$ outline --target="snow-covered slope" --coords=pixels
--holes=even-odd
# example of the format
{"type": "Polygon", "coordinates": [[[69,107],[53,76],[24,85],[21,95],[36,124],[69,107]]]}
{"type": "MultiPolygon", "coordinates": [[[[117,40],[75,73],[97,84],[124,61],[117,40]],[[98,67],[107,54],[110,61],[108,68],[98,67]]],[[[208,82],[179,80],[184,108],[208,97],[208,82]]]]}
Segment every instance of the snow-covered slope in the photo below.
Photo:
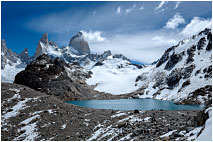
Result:
{"type": "Polygon", "coordinates": [[[21,71],[26,67],[26,64],[23,59],[23,56],[18,55],[12,51],[13,50],[7,48],[6,43],[6,41],[4,40],[2,40],[1,45],[1,82],[13,82],[16,74],[21,71]]]}
{"type": "Polygon", "coordinates": [[[1,82],[7,82],[12,83],[14,80],[16,74],[25,69],[26,65],[27,64],[22,63],[19,59],[19,61],[17,61],[17,63],[6,64],[5,68],[1,70],[1,82]]]}
{"type": "Polygon", "coordinates": [[[95,90],[97,90],[103,92],[111,93],[116,95],[118,94],[122,94],[131,92],[139,88],[138,86],[135,86],[135,78],[142,73],[141,69],[131,64],[130,63],[128,60],[124,60],[121,58],[113,58],[113,56],[108,56],[103,62],[99,62],[99,64],[93,67],[91,70],[93,72],[92,77],[87,80],[86,82],[90,85],[95,85],[95,90]]]}
{"type": "Polygon", "coordinates": [[[179,42],[179,44],[168,49],[167,49],[163,55],[155,65],[146,66],[148,67],[142,69],[143,73],[137,77],[136,81],[136,85],[144,89],[140,98],[146,98],[148,97],[158,99],[168,100],[181,101],[190,100],[190,103],[204,103],[209,100],[211,96],[209,92],[211,91],[212,77],[212,44],[211,46],[212,38],[211,29],[206,29],[197,35],[179,42]]]}

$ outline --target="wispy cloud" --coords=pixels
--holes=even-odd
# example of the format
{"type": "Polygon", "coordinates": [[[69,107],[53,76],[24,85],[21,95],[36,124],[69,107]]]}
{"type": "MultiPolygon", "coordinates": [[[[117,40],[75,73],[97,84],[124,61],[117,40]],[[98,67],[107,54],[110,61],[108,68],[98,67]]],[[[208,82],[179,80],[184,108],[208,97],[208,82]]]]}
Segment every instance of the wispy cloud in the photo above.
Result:
{"type": "Polygon", "coordinates": [[[117,7],[116,14],[120,14],[121,12],[121,7],[119,7],[121,6],[117,7]]]}
{"type": "Polygon", "coordinates": [[[182,31],[180,34],[186,36],[184,37],[188,37],[194,35],[198,33],[206,28],[211,28],[212,30],[212,19],[205,19],[197,17],[194,17],[188,25],[186,25],[186,26],[182,31]]]}
{"type": "Polygon", "coordinates": [[[163,6],[164,5],[168,3],[167,1],[161,1],[159,5],[154,9],[157,10],[158,10],[162,8],[163,6]]]}
{"type": "Polygon", "coordinates": [[[165,28],[172,29],[176,29],[180,24],[184,24],[185,22],[184,18],[179,14],[181,13],[177,13],[172,17],[174,18],[170,18],[168,22],[166,23],[165,28]]]}
{"type": "Polygon", "coordinates": [[[174,46],[177,42],[177,40],[173,39],[167,38],[164,36],[154,36],[156,37],[152,38],[152,40],[157,42],[158,44],[167,43],[170,45],[173,44],[174,46]]]}
{"type": "Polygon", "coordinates": [[[125,10],[126,15],[127,14],[131,12],[136,9],[136,4],[133,4],[133,6],[125,10]]]}
{"type": "Polygon", "coordinates": [[[177,9],[179,6],[181,2],[182,1],[177,1],[174,9],[177,9]]]}

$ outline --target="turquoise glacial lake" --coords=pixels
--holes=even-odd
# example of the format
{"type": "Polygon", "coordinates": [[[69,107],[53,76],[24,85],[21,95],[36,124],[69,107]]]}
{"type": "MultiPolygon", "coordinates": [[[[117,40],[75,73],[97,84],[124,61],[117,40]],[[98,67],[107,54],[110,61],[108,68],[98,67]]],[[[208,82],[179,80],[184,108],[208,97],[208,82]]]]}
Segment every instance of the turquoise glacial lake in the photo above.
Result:
{"type": "Polygon", "coordinates": [[[121,99],[119,100],[91,100],[73,101],[67,101],[67,103],[70,103],[78,106],[90,108],[99,109],[105,109],[122,110],[136,110],[134,109],[141,110],[200,110],[206,106],[204,105],[177,105],[172,101],[159,100],[151,99],[121,99]]]}

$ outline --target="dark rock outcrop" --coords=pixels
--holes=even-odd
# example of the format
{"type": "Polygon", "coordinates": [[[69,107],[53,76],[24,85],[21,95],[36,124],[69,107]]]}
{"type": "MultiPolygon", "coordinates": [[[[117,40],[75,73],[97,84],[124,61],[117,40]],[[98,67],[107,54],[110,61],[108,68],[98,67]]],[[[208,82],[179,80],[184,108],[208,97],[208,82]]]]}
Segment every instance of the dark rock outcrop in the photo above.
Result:
{"type": "Polygon", "coordinates": [[[169,53],[176,47],[174,46],[170,48],[165,51],[163,55],[159,60],[156,65],[157,68],[167,61],[169,58],[169,53]]]}
{"type": "Polygon", "coordinates": [[[194,61],[193,56],[194,58],[194,53],[196,50],[196,46],[194,45],[187,50],[188,59],[187,57],[186,62],[187,64],[193,62],[194,61]]]}
{"type": "Polygon", "coordinates": [[[203,102],[198,101],[201,100],[197,98],[200,97],[198,96],[203,97],[204,104],[210,104],[212,101],[211,102],[212,98],[212,85],[207,85],[204,87],[200,87],[202,88],[197,89],[189,94],[188,97],[181,100],[176,104],[203,104],[203,102]]]}
{"type": "Polygon", "coordinates": [[[186,79],[190,77],[192,72],[193,72],[194,67],[195,69],[195,64],[191,64],[190,66],[186,67],[182,70],[182,75],[183,79],[186,79]]]}
{"type": "Polygon", "coordinates": [[[212,39],[211,41],[212,37],[212,33],[210,31],[207,36],[207,38],[209,41],[209,42],[206,48],[207,51],[212,50],[212,39]]]}
{"type": "Polygon", "coordinates": [[[176,54],[174,53],[170,56],[168,61],[167,64],[166,64],[164,69],[167,70],[171,70],[177,63],[181,61],[184,54],[184,52],[180,52],[182,53],[176,54]]]}
{"type": "Polygon", "coordinates": [[[179,80],[182,78],[181,73],[181,69],[175,69],[167,76],[166,81],[167,84],[171,89],[178,85],[179,85],[179,80]]]}
{"type": "Polygon", "coordinates": [[[119,58],[125,60],[130,61],[128,58],[121,54],[115,54],[114,53],[113,58],[119,58]]]}
{"type": "Polygon", "coordinates": [[[204,37],[202,38],[201,38],[197,44],[197,48],[198,50],[202,50],[204,46],[206,41],[205,37],[204,37]]]}
{"type": "Polygon", "coordinates": [[[203,73],[205,73],[205,76],[203,77],[208,78],[212,78],[212,65],[206,68],[204,68],[203,73]]]}
{"type": "MultiPolygon", "coordinates": [[[[55,60],[51,60],[47,55],[43,54],[43,55],[39,56],[36,60],[29,64],[24,71],[22,71],[16,75],[14,83],[20,84],[31,87],[32,88],[39,91],[43,92],[47,94],[56,96],[63,100],[83,100],[94,99],[96,94],[96,96],[100,96],[99,92],[93,90],[90,86],[86,84],[84,80],[85,78],[89,78],[91,73],[87,72],[84,72],[82,68],[81,67],[77,65],[67,64],[65,62],[61,61],[57,58],[55,60]]],[[[104,98],[104,94],[100,94],[103,95],[104,98]]]]}

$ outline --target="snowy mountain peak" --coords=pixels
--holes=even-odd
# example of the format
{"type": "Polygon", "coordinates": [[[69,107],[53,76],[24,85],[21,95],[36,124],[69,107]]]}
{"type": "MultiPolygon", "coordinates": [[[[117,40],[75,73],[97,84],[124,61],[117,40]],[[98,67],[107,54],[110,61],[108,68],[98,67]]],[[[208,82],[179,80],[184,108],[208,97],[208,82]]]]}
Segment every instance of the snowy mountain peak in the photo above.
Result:
{"type": "Polygon", "coordinates": [[[39,56],[45,53],[48,54],[49,54],[55,57],[60,55],[59,49],[60,50],[58,46],[55,42],[51,41],[48,41],[48,34],[46,33],[44,33],[38,43],[36,51],[33,57],[34,60],[39,56]]]}
{"type": "Polygon", "coordinates": [[[26,66],[25,62],[22,62],[20,56],[19,56],[14,52],[10,49],[8,49],[6,45],[6,41],[4,40],[2,40],[1,45],[1,81],[4,82],[12,82],[16,74],[25,68],[26,66]]]}
{"type": "Polygon", "coordinates": [[[208,89],[211,84],[212,78],[212,42],[212,34],[210,29],[206,29],[195,36],[183,40],[177,45],[170,48],[165,51],[162,57],[158,60],[157,64],[151,65],[146,67],[141,75],[136,78],[136,84],[143,88],[141,92],[141,98],[151,98],[169,100],[177,101],[180,103],[198,104],[202,104],[206,103],[211,100],[211,96],[208,92],[208,89]]]}
{"type": "Polygon", "coordinates": [[[75,36],[72,37],[69,43],[69,47],[71,47],[75,50],[78,51],[77,54],[82,55],[89,54],[91,53],[90,50],[88,42],[84,39],[82,32],[78,32],[75,36]]]}
{"type": "Polygon", "coordinates": [[[26,47],[23,52],[22,50],[22,52],[18,55],[24,60],[28,60],[30,58],[28,53],[28,49],[26,47]]]}

